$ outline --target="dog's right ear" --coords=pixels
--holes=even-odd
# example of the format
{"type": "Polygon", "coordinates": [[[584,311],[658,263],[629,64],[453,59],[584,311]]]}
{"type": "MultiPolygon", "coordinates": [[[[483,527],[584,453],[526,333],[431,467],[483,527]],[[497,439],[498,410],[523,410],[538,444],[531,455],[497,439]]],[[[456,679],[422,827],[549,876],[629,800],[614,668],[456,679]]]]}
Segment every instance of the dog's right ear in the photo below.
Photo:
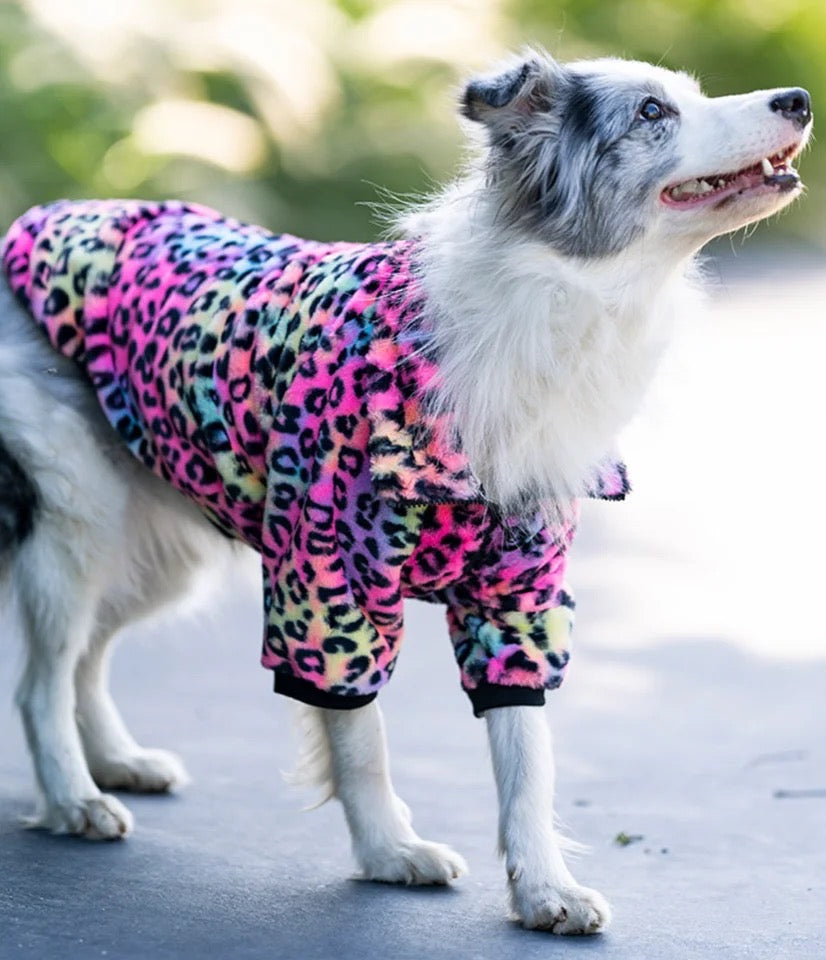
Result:
{"type": "Polygon", "coordinates": [[[547,110],[551,106],[554,88],[558,82],[559,66],[551,59],[536,55],[505,71],[477,78],[469,82],[461,99],[461,112],[468,119],[485,124],[494,132],[502,134],[516,129],[534,114],[547,110]]]}

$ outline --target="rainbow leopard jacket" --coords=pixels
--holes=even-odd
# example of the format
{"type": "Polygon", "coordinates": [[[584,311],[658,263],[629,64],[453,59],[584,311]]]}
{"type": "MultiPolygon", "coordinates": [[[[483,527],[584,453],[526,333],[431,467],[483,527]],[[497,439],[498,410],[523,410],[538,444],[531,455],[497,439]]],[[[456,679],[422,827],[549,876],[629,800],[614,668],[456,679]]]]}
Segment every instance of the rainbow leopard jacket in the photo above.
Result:
{"type": "MultiPolygon", "coordinates": [[[[136,458],[193,500],[220,530],[260,551],[263,571],[265,627],[262,664],[274,672],[275,691],[318,706],[349,709],[369,703],[393,672],[402,637],[402,599],[407,596],[444,603],[462,682],[477,715],[494,706],[543,703],[545,690],[559,686],[566,668],[573,603],[562,582],[572,528],[502,517],[486,500],[445,418],[428,414],[427,392],[439,369],[421,348],[422,300],[415,281],[415,242],[372,244],[311,242],[238,222],[205,207],[177,202],[64,201],[31,209],[12,225],[1,252],[9,284],[56,349],[81,365],[109,421],[136,458]]],[[[621,498],[628,489],[623,467],[610,464],[599,469],[592,497],[621,498]]]]}

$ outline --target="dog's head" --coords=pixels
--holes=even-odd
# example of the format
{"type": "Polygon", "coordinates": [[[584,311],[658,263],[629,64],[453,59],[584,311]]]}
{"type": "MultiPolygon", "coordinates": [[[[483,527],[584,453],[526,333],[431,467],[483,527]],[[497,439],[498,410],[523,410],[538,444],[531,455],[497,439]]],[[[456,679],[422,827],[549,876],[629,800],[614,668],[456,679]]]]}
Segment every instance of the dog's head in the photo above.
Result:
{"type": "Polygon", "coordinates": [[[693,78],[644,63],[616,60],[594,60],[561,65],[542,53],[533,52],[505,70],[472,80],[463,92],[462,111],[466,117],[484,125],[488,131],[487,185],[497,216],[568,255],[578,257],[608,257],[644,238],[693,251],[711,238],[776,213],[798,196],[803,187],[791,162],[807,142],[813,123],[809,96],[803,88],[777,89],[717,98],[706,98],[693,78]]]}

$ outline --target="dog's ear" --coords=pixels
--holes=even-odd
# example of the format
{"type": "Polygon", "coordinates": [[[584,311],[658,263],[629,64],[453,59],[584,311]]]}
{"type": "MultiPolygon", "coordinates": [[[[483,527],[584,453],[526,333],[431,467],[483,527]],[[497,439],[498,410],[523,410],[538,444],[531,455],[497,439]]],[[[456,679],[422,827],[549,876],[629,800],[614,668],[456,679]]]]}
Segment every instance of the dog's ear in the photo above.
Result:
{"type": "Polygon", "coordinates": [[[476,78],[468,83],[461,99],[461,112],[468,119],[485,124],[493,131],[502,133],[514,129],[535,113],[548,110],[552,103],[555,87],[559,81],[560,67],[549,57],[536,54],[530,56],[519,64],[504,71],[476,78]]]}

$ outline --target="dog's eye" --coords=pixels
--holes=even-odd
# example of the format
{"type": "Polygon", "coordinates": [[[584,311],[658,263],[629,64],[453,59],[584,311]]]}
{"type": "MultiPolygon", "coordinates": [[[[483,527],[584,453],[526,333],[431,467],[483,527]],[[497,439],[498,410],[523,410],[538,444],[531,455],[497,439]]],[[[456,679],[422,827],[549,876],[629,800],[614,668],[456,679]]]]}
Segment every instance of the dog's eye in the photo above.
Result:
{"type": "Polygon", "coordinates": [[[638,115],[641,119],[652,122],[662,119],[665,114],[664,108],[660,102],[653,98],[648,98],[642,104],[639,110],[638,115]]]}

